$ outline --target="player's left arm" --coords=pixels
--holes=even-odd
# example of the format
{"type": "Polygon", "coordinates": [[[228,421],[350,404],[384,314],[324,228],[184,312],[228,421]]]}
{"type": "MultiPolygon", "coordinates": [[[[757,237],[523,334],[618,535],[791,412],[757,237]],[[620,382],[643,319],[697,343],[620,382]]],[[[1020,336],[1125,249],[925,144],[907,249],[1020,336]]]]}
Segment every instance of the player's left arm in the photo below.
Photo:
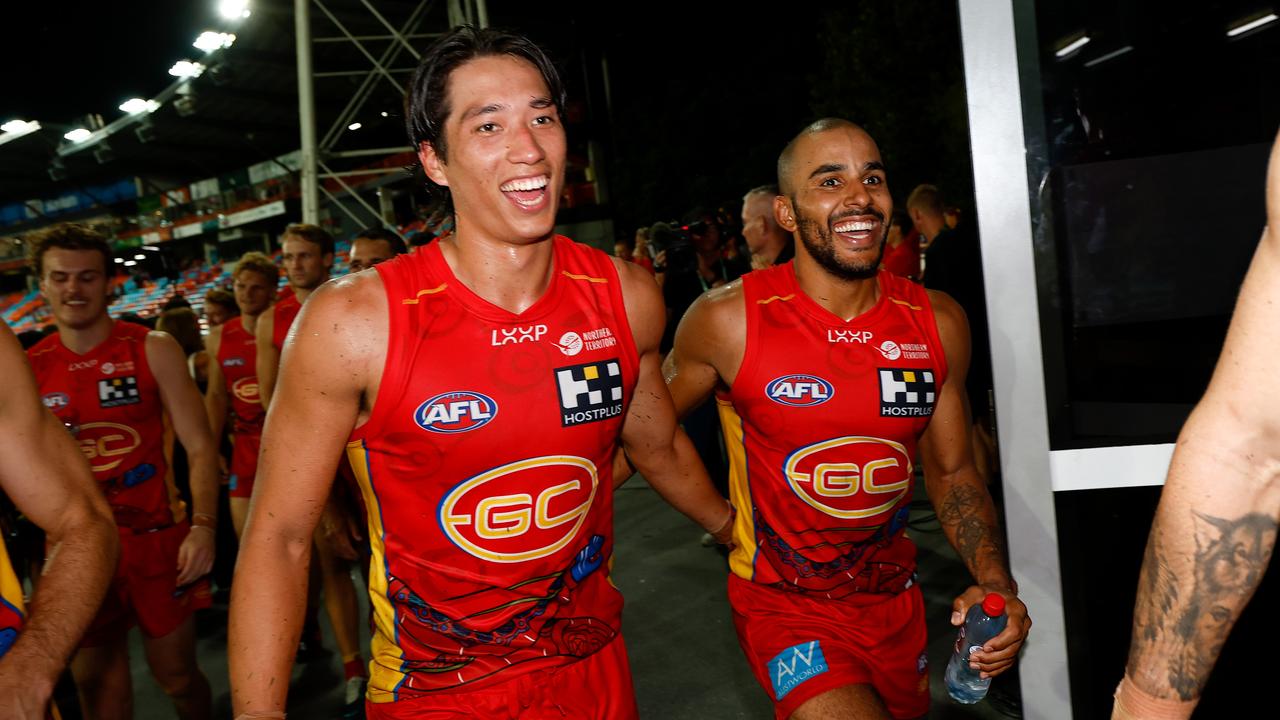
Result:
{"type": "Polygon", "coordinates": [[[0,662],[0,718],[42,718],[54,685],[96,612],[117,563],[118,537],[109,509],[80,450],[62,424],[40,402],[37,386],[19,343],[7,326],[0,322],[0,375],[5,383],[0,402],[0,488],[29,520],[46,532],[48,552],[42,575],[38,578],[24,628],[0,662]]]}
{"type": "Polygon", "coordinates": [[[978,473],[973,458],[970,416],[965,384],[970,358],[969,328],[964,312],[955,301],[943,293],[930,291],[930,298],[948,366],[948,374],[939,393],[933,416],[920,442],[927,491],[945,535],[977,582],[953,601],[952,625],[960,625],[970,606],[980,602],[987,593],[996,592],[1005,597],[1008,616],[1007,628],[970,656],[984,677],[998,675],[1011,667],[1032,624],[1025,606],[1016,596],[1016,586],[1009,571],[997,514],[984,480],[978,473]]]}
{"type": "Polygon", "coordinates": [[[165,410],[188,457],[192,503],[192,526],[179,550],[177,585],[182,586],[194,581],[210,572],[214,560],[218,485],[217,447],[210,428],[203,400],[194,381],[190,376],[182,349],[172,337],[164,333],[152,332],[147,335],[146,350],[148,363],[157,382],[165,410]]]}
{"type": "Polygon", "coordinates": [[[690,440],[679,428],[672,400],[662,375],[659,348],[665,322],[665,306],[654,279],[639,265],[614,260],[622,285],[627,314],[639,357],[639,377],[621,432],[622,446],[633,465],[666,501],[716,537],[719,542],[728,543],[732,529],[732,507],[715,489],[690,440]]]}

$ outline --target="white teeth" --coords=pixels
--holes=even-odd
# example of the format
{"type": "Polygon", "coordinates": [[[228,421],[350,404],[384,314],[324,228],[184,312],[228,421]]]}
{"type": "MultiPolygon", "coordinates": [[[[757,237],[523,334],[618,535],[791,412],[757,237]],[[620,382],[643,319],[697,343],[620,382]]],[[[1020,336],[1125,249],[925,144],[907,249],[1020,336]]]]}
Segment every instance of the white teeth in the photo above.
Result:
{"type": "Polygon", "coordinates": [[[852,221],[845,221],[834,226],[834,231],[838,233],[854,232],[869,231],[875,227],[875,221],[857,220],[852,221]]]}
{"type": "Polygon", "coordinates": [[[533,178],[524,178],[510,181],[500,186],[500,190],[504,192],[537,190],[546,187],[548,180],[547,176],[541,176],[533,178]]]}

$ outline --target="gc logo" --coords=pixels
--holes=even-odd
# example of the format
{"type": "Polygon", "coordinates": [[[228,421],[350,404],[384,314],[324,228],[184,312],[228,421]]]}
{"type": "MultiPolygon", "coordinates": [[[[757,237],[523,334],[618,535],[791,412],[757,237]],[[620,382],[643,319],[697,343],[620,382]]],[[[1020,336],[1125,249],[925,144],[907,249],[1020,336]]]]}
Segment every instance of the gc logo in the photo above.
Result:
{"type": "Polygon", "coordinates": [[[830,516],[845,519],[860,519],[871,518],[892,509],[910,489],[913,467],[905,448],[899,443],[879,438],[863,436],[846,436],[819,442],[796,451],[787,458],[784,471],[789,484],[798,497],[812,507],[830,516]]]}
{"type": "Polygon", "coordinates": [[[590,460],[575,456],[561,455],[532,458],[497,467],[462,482],[446,495],[439,507],[439,522],[446,535],[464,551],[478,558],[494,562],[515,563],[547,557],[562,549],[575,538],[591,507],[598,487],[597,467],[590,460]]]}
{"type": "Polygon", "coordinates": [[[232,394],[243,402],[252,404],[260,402],[259,387],[259,383],[256,376],[247,376],[236,380],[232,385],[232,394]]]}
{"type": "Polygon", "coordinates": [[[138,432],[126,425],[106,422],[94,422],[81,425],[76,437],[81,450],[90,463],[93,472],[98,473],[112,470],[121,464],[127,455],[142,443],[138,432]]]}

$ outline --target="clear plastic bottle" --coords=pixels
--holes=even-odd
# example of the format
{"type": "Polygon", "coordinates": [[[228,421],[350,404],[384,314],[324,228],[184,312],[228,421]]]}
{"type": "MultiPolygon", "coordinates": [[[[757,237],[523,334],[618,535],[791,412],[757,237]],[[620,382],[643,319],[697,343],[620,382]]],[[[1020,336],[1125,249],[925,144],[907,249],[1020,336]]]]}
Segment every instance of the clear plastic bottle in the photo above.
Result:
{"type": "Polygon", "coordinates": [[[946,669],[945,680],[950,697],[960,704],[972,704],[984,699],[992,679],[982,679],[979,671],[970,669],[970,652],[981,649],[986,642],[1003,631],[1007,623],[1004,597],[995,593],[989,593],[981,604],[970,607],[964,623],[959,629],[953,654],[946,669]]]}

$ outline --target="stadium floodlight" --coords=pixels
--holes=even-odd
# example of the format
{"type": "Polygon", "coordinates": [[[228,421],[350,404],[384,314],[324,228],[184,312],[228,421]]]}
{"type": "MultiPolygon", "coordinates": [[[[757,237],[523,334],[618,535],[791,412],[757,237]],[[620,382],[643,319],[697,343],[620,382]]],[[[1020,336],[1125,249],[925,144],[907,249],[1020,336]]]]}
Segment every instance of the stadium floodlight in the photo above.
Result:
{"type": "Polygon", "coordinates": [[[119,106],[120,111],[130,114],[136,114],[153,112],[160,107],[159,103],[153,100],[146,100],[139,98],[131,98],[119,106]]]}
{"type": "Polygon", "coordinates": [[[0,126],[0,131],[15,134],[32,132],[41,128],[39,123],[32,121],[30,122],[18,119],[14,119],[7,122],[0,126]]]}
{"type": "Polygon", "coordinates": [[[211,52],[223,48],[229,48],[234,42],[236,38],[234,34],[205,31],[199,35],[192,45],[196,48],[206,52],[211,52]]]}
{"type": "Polygon", "coordinates": [[[381,117],[385,118],[389,116],[387,111],[383,111],[380,113],[381,117]]]}
{"type": "Polygon", "coordinates": [[[140,253],[135,255],[133,259],[136,260],[144,260],[146,259],[146,255],[140,253]]]}
{"type": "Polygon", "coordinates": [[[1133,46],[1127,45],[1115,50],[1090,60],[1084,63],[1085,67],[1093,67],[1100,64],[1124,55],[1134,50],[1133,46]]]}
{"type": "Polygon", "coordinates": [[[1226,37],[1236,37],[1276,21],[1280,16],[1274,13],[1269,14],[1243,22],[1227,30],[1226,37]]]}
{"type": "Polygon", "coordinates": [[[132,267],[137,265],[137,261],[133,260],[129,260],[122,263],[126,267],[132,267]]]}
{"type": "Polygon", "coordinates": [[[354,122],[349,124],[347,129],[351,131],[358,130],[362,128],[362,123],[358,122],[354,122]]]}
{"type": "Polygon", "coordinates": [[[114,257],[114,262],[118,264],[122,264],[126,261],[121,257],[114,257]]]}
{"type": "Polygon", "coordinates": [[[170,75],[180,78],[193,78],[198,77],[203,73],[206,68],[203,64],[184,59],[176,62],[169,70],[170,75]]]}
{"type": "Polygon", "coordinates": [[[1061,59],[1071,55],[1082,48],[1090,42],[1091,38],[1086,35],[1082,35],[1055,51],[1056,58],[1061,59]]]}
{"type": "Polygon", "coordinates": [[[218,7],[218,12],[224,18],[230,20],[240,19],[249,17],[251,13],[248,7],[248,0],[220,0],[218,7]]]}
{"type": "Polygon", "coordinates": [[[64,134],[64,138],[70,142],[77,143],[87,140],[92,134],[88,129],[82,128],[76,128],[64,134]]]}

